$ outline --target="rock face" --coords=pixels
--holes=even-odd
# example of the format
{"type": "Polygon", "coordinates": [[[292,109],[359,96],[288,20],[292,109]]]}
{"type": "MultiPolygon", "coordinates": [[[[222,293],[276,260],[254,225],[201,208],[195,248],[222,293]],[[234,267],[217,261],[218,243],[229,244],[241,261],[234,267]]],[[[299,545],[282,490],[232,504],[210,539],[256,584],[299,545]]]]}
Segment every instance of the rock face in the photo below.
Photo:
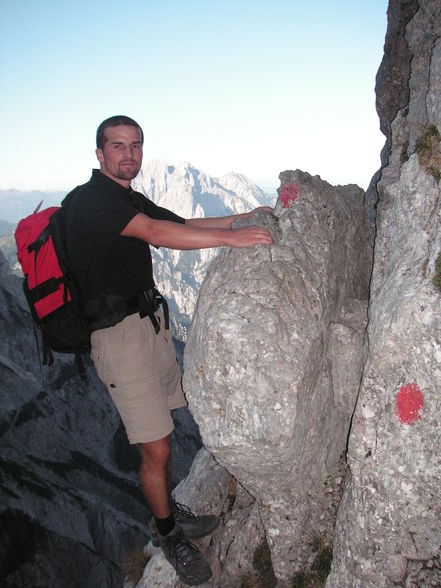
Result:
{"type": "Polygon", "coordinates": [[[256,500],[271,551],[273,567],[281,585],[288,585],[293,573],[305,567],[312,553],[311,544],[318,535],[326,542],[331,542],[337,498],[326,491],[328,481],[339,473],[361,375],[364,330],[366,325],[368,288],[371,266],[373,237],[364,209],[364,192],[356,186],[333,187],[316,177],[298,171],[281,173],[281,190],[274,216],[262,212],[259,221],[271,230],[275,244],[243,250],[224,250],[211,265],[201,290],[185,354],[184,385],[192,412],[199,425],[204,444],[214,456],[256,500]]]}
{"type": "MultiPolygon", "coordinates": [[[[409,21],[414,15],[418,8],[418,0],[412,0],[399,1],[392,0],[388,8],[388,26],[384,48],[384,57],[377,73],[376,84],[376,106],[380,121],[380,129],[386,137],[386,141],[381,153],[382,169],[388,164],[391,147],[391,128],[390,124],[400,109],[405,108],[409,101],[409,90],[408,81],[410,74],[410,67],[412,55],[405,37],[405,29],[409,21]]],[[[373,177],[366,194],[367,211],[372,222],[375,223],[376,207],[378,200],[377,184],[382,172],[381,168],[373,177]]]]}
{"type": "MultiPolygon", "coordinates": [[[[386,140],[382,155],[382,167],[372,180],[366,203],[370,220],[377,223],[366,345],[362,345],[369,262],[360,263],[362,254],[369,258],[369,231],[360,225],[355,232],[352,219],[358,214],[346,208],[346,218],[333,208],[334,224],[324,214],[324,184],[301,173],[283,174],[276,219],[261,219],[275,235],[275,246],[244,251],[225,251],[210,267],[200,298],[186,353],[185,386],[206,446],[256,499],[249,514],[236,509],[235,516],[249,521],[257,510],[269,543],[279,586],[289,585],[289,574],[312,560],[307,550],[316,533],[327,542],[332,534],[332,507],[323,500],[323,484],[338,470],[336,452],[344,446],[343,433],[349,431],[351,410],[355,406],[349,438],[348,473],[335,529],[332,569],[326,587],[441,586],[441,462],[440,458],[441,424],[441,337],[440,332],[441,261],[440,196],[441,164],[441,5],[438,0],[391,0],[384,58],[377,77],[377,106],[386,140]]],[[[211,586],[242,585],[238,570],[227,556],[214,561],[209,547],[207,552],[215,571],[211,586]],[[230,570],[230,584],[223,584],[218,568],[230,570]]],[[[334,504],[339,500],[335,479],[331,486],[334,504]]],[[[236,538],[243,537],[244,523],[237,528],[236,538]]]]}
{"type": "Polygon", "coordinates": [[[440,458],[441,426],[441,317],[440,313],[441,229],[440,187],[441,169],[440,135],[441,127],[441,4],[437,1],[400,2],[391,0],[389,10],[389,21],[384,60],[377,80],[377,101],[383,132],[388,136],[384,153],[385,164],[378,185],[377,232],[369,311],[368,354],[349,442],[349,482],[339,511],[332,571],[327,583],[328,587],[441,586],[440,546],[441,542],[441,462],[440,458]],[[402,69],[403,57],[408,65],[402,69]]]}

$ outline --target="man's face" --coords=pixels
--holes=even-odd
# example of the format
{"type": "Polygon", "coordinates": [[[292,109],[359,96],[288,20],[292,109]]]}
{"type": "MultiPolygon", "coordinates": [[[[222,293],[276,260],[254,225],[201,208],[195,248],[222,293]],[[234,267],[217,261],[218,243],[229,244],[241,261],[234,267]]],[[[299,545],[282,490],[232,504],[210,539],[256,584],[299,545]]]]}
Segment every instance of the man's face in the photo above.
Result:
{"type": "Polygon", "coordinates": [[[105,131],[106,142],[103,149],[97,149],[96,154],[100,164],[101,172],[120,184],[125,187],[129,186],[132,179],[136,177],[141,167],[143,154],[142,144],[139,130],[133,126],[118,125],[120,126],[108,127],[105,131]]]}

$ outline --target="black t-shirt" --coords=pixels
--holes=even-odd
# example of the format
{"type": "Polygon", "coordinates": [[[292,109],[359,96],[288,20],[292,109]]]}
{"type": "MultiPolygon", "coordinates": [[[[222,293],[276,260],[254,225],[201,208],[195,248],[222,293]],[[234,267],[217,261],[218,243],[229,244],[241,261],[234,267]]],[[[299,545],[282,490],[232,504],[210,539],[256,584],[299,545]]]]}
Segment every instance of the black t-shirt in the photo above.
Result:
{"type": "Polygon", "coordinates": [[[134,191],[130,188],[125,188],[97,170],[93,170],[91,180],[70,193],[63,202],[67,204],[67,230],[66,241],[68,256],[74,272],[81,284],[83,299],[93,299],[110,294],[127,298],[154,287],[151,255],[149,245],[144,241],[134,238],[121,236],[121,232],[131,220],[140,212],[154,219],[185,223],[183,218],[164,208],[159,207],[140,193],[134,191]]]}

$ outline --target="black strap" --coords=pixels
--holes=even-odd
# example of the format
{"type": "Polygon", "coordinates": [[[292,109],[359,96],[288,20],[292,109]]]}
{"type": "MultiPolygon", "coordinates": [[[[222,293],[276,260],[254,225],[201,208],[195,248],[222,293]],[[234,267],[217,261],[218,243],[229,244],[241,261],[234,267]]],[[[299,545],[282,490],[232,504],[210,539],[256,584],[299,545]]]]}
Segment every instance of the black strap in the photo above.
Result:
{"type": "Polygon", "coordinates": [[[80,353],[75,353],[75,359],[77,366],[81,379],[88,381],[87,380],[87,376],[85,370],[83,361],[82,356],[80,353]]]}
{"type": "Polygon", "coordinates": [[[48,367],[52,365],[54,362],[54,358],[52,350],[47,346],[45,342],[44,337],[42,337],[42,346],[43,356],[42,365],[47,365],[48,367]]]}
{"type": "Polygon", "coordinates": [[[165,325],[165,329],[168,330],[169,328],[169,309],[168,304],[165,298],[161,297],[162,301],[161,301],[164,317],[165,325]]]}
{"type": "MultiPolygon", "coordinates": [[[[40,284],[31,290],[29,290],[29,295],[31,302],[35,303],[55,292],[59,289],[60,285],[64,283],[64,277],[58,278],[51,278],[40,284]]],[[[63,301],[65,304],[66,300],[63,296],[63,301]]]]}
{"type": "MultiPolygon", "coordinates": [[[[44,365],[51,366],[54,362],[54,358],[52,350],[45,344],[44,337],[42,339],[42,346],[43,358],[40,365],[44,365]]],[[[79,374],[82,379],[87,381],[87,375],[84,366],[84,364],[81,353],[74,353],[75,360],[79,374]]],[[[37,351],[38,349],[38,338],[37,340],[37,351]]],[[[42,378],[43,380],[43,373],[42,378]]],[[[35,324],[34,327],[35,330],[35,324]]]]}
{"type": "Polygon", "coordinates": [[[167,302],[157,289],[153,288],[154,289],[146,290],[139,295],[139,303],[141,307],[140,316],[142,318],[146,316],[149,316],[155,330],[156,334],[161,330],[157,319],[154,313],[162,306],[163,310],[165,325],[165,329],[169,330],[169,311],[167,302]]]}
{"type": "Polygon", "coordinates": [[[51,234],[51,230],[49,226],[49,224],[40,234],[38,238],[32,243],[29,245],[27,249],[29,253],[33,252],[34,251],[38,251],[48,240],[51,234]]]}
{"type": "Polygon", "coordinates": [[[167,302],[157,289],[153,288],[142,292],[127,299],[125,299],[115,296],[107,296],[100,299],[90,300],[86,301],[86,316],[92,330],[106,328],[114,325],[121,321],[126,317],[139,312],[141,318],[148,316],[151,321],[156,333],[159,333],[160,329],[159,323],[154,313],[162,306],[164,317],[165,329],[169,330],[169,311],[167,302]]]}
{"type": "Polygon", "coordinates": [[[42,367],[44,360],[45,355],[44,348],[43,351],[43,362],[41,361],[40,352],[40,348],[38,336],[36,323],[33,320],[33,329],[35,340],[40,371],[42,386],[43,390],[46,392],[44,375],[42,367]]]}

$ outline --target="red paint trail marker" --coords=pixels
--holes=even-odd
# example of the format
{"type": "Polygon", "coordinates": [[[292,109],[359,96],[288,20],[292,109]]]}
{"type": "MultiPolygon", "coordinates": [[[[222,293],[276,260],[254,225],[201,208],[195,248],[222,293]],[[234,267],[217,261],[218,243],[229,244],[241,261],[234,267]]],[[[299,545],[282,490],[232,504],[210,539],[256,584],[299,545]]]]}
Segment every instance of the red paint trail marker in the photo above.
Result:
{"type": "Polygon", "coordinates": [[[395,414],[399,419],[401,423],[408,424],[418,421],[421,417],[421,413],[424,403],[424,398],[423,394],[416,383],[410,383],[401,387],[397,395],[396,400],[395,414]]]}
{"type": "Polygon", "coordinates": [[[290,184],[283,187],[281,191],[280,197],[283,203],[283,208],[288,208],[294,205],[298,199],[300,194],[299,186],[296,184],[290,184]]]}

